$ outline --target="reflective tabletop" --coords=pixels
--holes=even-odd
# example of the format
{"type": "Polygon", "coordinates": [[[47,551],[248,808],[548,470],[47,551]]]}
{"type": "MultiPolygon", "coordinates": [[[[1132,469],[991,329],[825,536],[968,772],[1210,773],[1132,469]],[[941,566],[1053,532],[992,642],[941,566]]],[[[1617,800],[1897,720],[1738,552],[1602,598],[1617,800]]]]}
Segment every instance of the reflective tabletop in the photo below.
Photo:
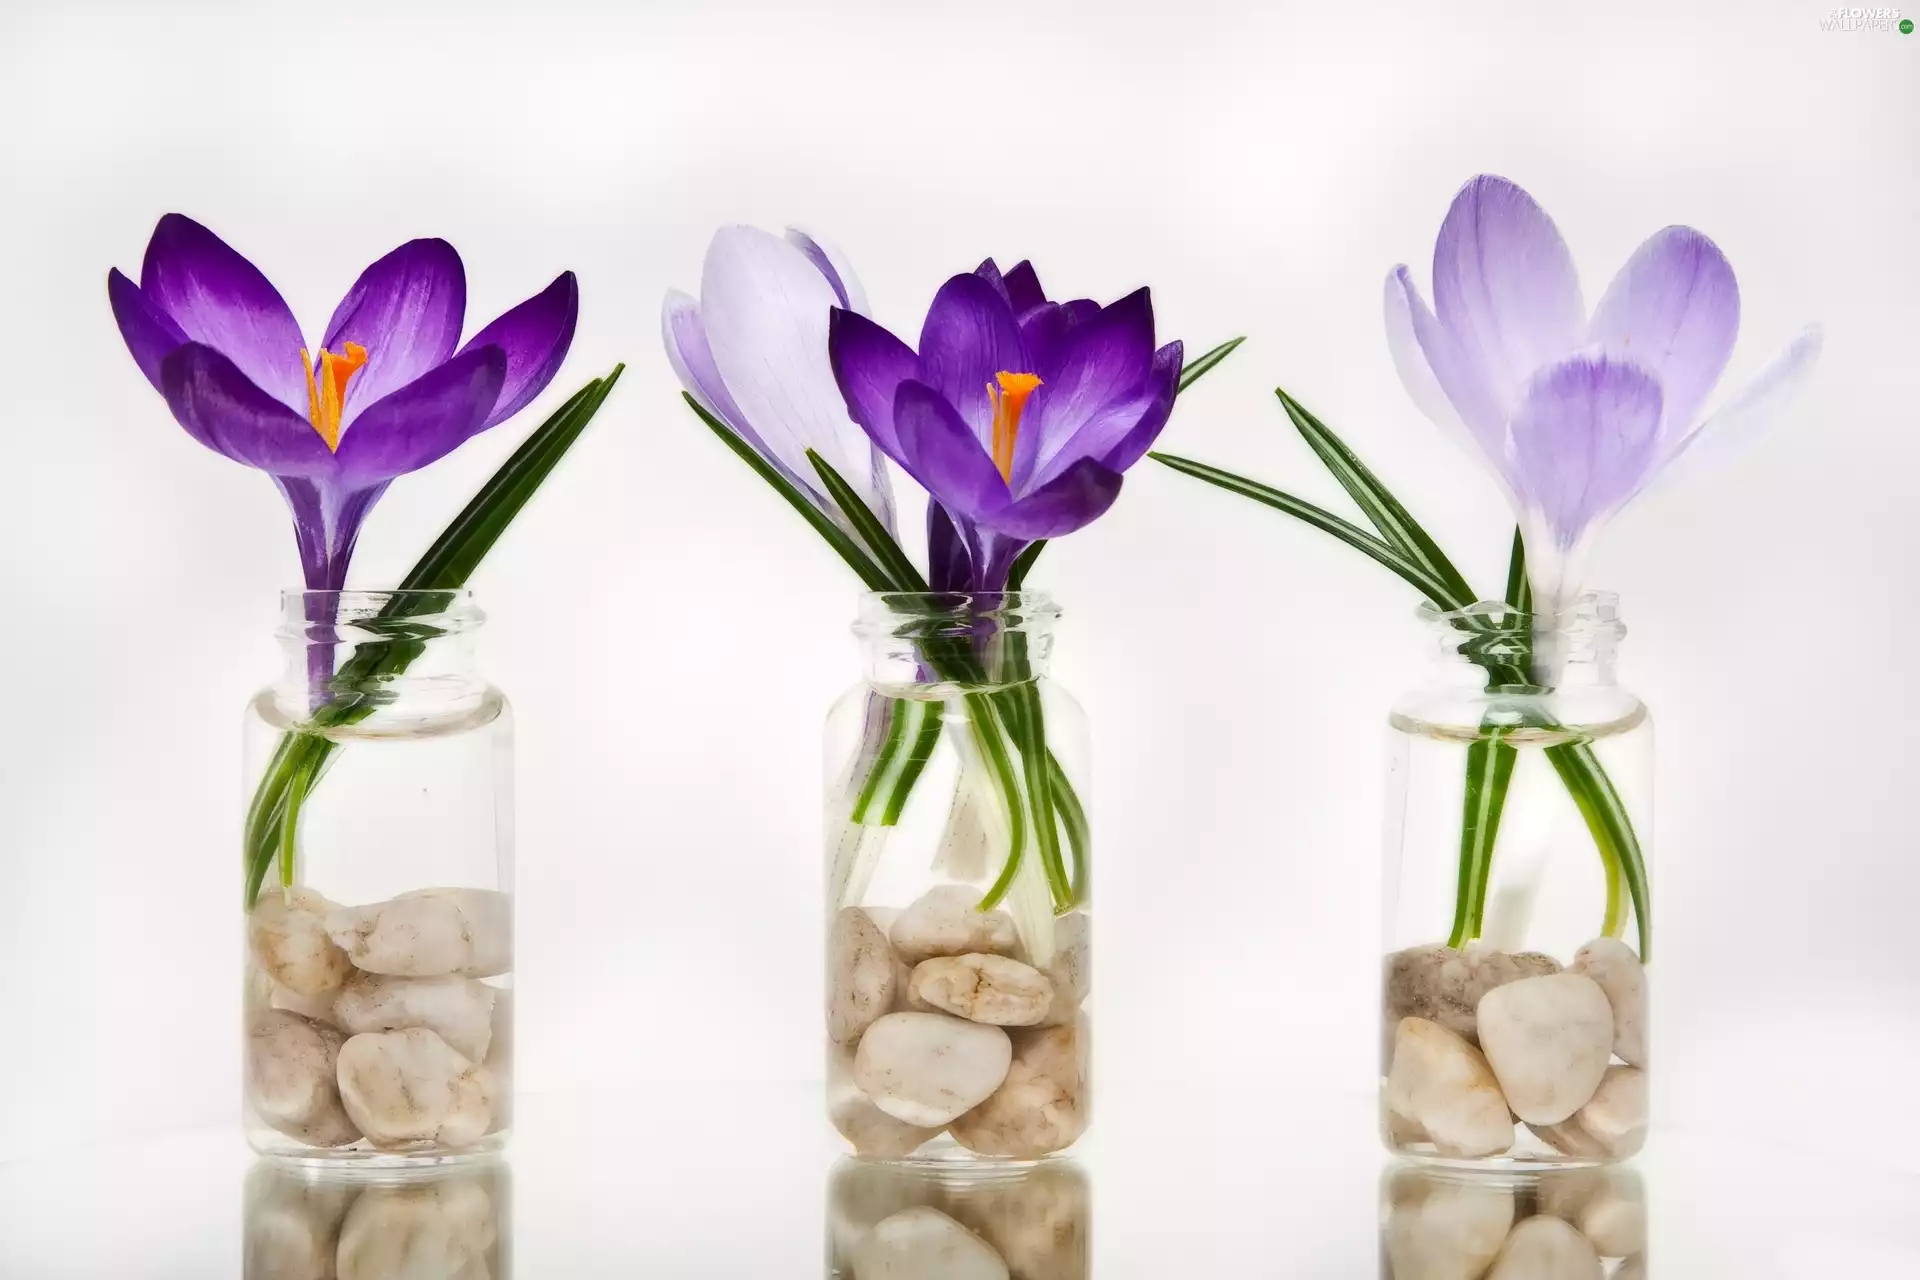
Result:
{"type": "Polygon", "coordinates": [[[724,1115],[636,1096],[528,1097],[508,1158],[370,1180],[253,1159],[230,1127],[185,1131],[0,1164],[0,1277],[486,1280],[600,1276],[1119,1280],[1193,1276],[1512,1280],[1602,1276],[1672,1280],[1920,1276],[1920,1174],[1685,1132],[1659,1133],[1642,1159],[1613,1170],[1503,1180],[1434,1174],[1389,1161],[1370,1135],[1371,1097],[1360,1095],[1281,1120],[1248,1116],[1223,1099],[1172,1106],[1164,1093],[1108,1089],[1096,1133],[1074,1157],[1006,1175],[842,1161],[806,1086],[729,1086],[724,1115]]]}

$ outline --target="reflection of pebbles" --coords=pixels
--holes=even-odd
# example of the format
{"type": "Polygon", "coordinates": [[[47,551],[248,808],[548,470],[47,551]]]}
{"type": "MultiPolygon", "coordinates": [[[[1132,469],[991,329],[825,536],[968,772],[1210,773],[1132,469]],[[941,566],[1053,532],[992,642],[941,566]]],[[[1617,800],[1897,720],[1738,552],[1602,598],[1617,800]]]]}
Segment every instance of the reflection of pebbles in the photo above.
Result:
{"type": "Polygon", "coordinates": [[[1644,1186],[1636,1170],[1620,1167],[1535,1174],[1454,1174],[1403,1166],[1389,1169],[1383,1179],[1382,1280],[1642,1280],[1646,1280],[1647,1206],[1644,1186]]]}
{"type": "Polygon", "coordinates": [[[505,1280],[509,1273],[507,1171],[503,1164],[487,1163],[375,1180],[335,1170],[311,1170],[261,1161],[247,1180],[244,1227],[245,1280],[505,1280]]]}
{"type": "Polygon", "coordinates": [[[1090,1190],[1085,1172],[1072,1162],[1057,1161],[1016,1172],[960,1167],[902,1166],[846,1160],[835,1166],[830,1179],[828,1201],[828,1276],[836,1280],[1086,1280],[1090,1273],[1090,1190]]]}

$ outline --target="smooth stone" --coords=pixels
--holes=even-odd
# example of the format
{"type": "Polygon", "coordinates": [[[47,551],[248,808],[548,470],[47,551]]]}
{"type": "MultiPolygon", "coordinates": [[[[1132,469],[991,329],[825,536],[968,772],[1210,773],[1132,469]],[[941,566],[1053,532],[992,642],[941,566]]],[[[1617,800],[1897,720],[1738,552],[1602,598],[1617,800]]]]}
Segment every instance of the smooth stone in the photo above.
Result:
{"type": "Polygon", "coordinates": [[[335,909],[327,918],[326,930],[358,969],[380,974],[409,977],[461,976],[477,978],[501,975],[512,967],[511,901],[506,894],[492,890],[464,888],[431,888],[404,893],[384,903],[335,909]]]}
{"type": "Polygon", "coordinates": [[[477,1177],[454,1175],[417,1186],[376,1186],[368,1189],[354,1203],[342,1225],[338,1249],[338,1280],[465,1279],[486,1276],[486,1255],[498,1238],[497,1211],[487,1190],[477,1177]]]}
{"type": "Polygon", "coordinates": [[[1402,1020],[1397,1030],[1392,1063],[1384,1094],[1389,1110],[1424,1132],[1440,1154],[1454,1158],[1475,1158],[1506,1152],[1514,1141],[1513,1123],[1505,1100],[1485,1056],[1461,1036],[1433,1022],[1411,1017],[1402,1020]]]}
{"type": "Polygon", "coordinates": [[[990,954],[972,954],[953,957],[934,957],[914,968],[909,991],[912,1000],[972,1021],[1002,1026],[1031,1026],[1045,1021],[1053,1003],[1054,989],[1048,978],[1038,970],[1017,960],[990,954]]]}
{"type": "Polygon", "coordinates": [[[881,1110],[853,1080],[855,1053],[849,1046],[829,1046],[827,1096],[829,1117],[836,1130],[853,1146],[857,1155],[871,1159],[900,1159],[939,1135],[940,1129],[910,1125],[881,1110]]]}
{"type": "Polygon", "coordinates": [[[1087,1073],[1089,1053],[1087,1024],[1084,1019],[1074,1026],[1037,1028],[1013,1032],[1013,1056],[1004,1081],[988,1098],[950,1124],[949,1134],[960,1144],[980,1154],[1030,1160],[1070,1147],[1084,1133],[1090,1119],[1087,1073]]]}
{"type": "Polygon", "coordinates": [[[907,1012],[884,1015],[862,1037],[855,1056],[853,1081],[882,1111],[912,1126],[940,1129],[990,1096],[1006,1080],[1012,1057],[1012,1045],[1005,1030],[943,1014],[907,1012]]]}
{"type": "Polygon", "coordinates": [[[1390,1041],[1402,1017],[1418,1017],[1438,1024],[1478,1045],[1476,1010],[1481,1000],[1491,990],[1522,979],[1560,973],[1561,965],[1552,957],[1537,953],[1508,954],[1471,943],[1464,951],[1440,945],[1409,948],[1387,957],[1384,985],[1384,1028],[1390,1041]]]}
{"type": "Polygon", "coordinates": [[[842,1159],[835,1165],[829,1178],[827,1228],[831,1256],[843,1273],[851,1266],[851,1262],[876,1225],[892,1215],[917,1205],[945,1203],[936,1176],[913,1165],[873,1160],[842,1159]]]}
{"type": "Polygon", "coordinates": [[[436,1033],[423,1028],[359,1034],[347,1040],[337,1055],[340,1094],[348,1113],[374,1146],[387,1149],[417,1145],[468,1146],[485,1136],[491,1122],[493,1083],[485,1070],[452,1048],[436,1033]]]}
{"type": "Polygon", "coordinates": [[[1576,953],[1572,970],[1593,979],[1608,997],[1614,1019],[1613,1053],[1629,1065],[1646,1068],[1648,1058],[1646,1015],[1646,973],[1635,952],[1625,942],[1603,936],[1588,943],[1576,953]]]}
{"type": "Polygon", "coordinates": [[[1010,1280],[1007,1265],[992,1248],[955,1220],[936,1209],[924,1205],[906,1209],[878,1223],[855,1252],[852,1269],[854,1280],[1010,1280]]]}
{"type": "Polygon", "coordinates": [[[256,1014],[249,1022],[247,1045],[248,1091],[255,1113],[275,1130],[315,1147],[332,1148],[350,1145],[363,1135],[345,1107],[336,1082],[336,1066],[343,1039],[338,1029],[284,1010],[256,1014]]]}
{"type": "Polygon", "coordinates": [[[1609,1157],[1605,1146],[1582,1128],[1576,1119],[1570,1119],[1557,1125],[1527,1124],[1527,1128],[1548,1145],[1560,1153],[1580,1160],[1603,1161],[1609,1157]]]}
{"type": "Polygon", "coordinates": [[[1581,974],[1563,973],[1513,982],[1494,989],[1481,1000],[1477,1014],[1482,1049],[1514,1114],[1530,1124],[1555,1125],[1569,1118],[1592,1098],[1607,1068],[1613,1040],[1612,1009],[1599,984],[1581,974]]]}
{"type": "Polygon", "coordinates": [[[1066,1024],[1073,1020],[1091,992],[1091,921],[1088,912],[1077,911],[1055,919],[1055,953],[1051,962],[1040,968],[1053,987],[1053,1002],[1044,1024],[1066,1024]]]}
{"type": "Polygon", "coordinates": [[[1593,1096],[1577,1113],[1575,1120],[1582,1129],[1604,1147],[1608,1155],[1614,1158],[1625,1158],[1638,1152],[1644,1146],[1649,1116],[1649,1091],[1647,1074],[1636,1067],[1614,1065],[1607,1068],[1593,1096]]]}
{"type": "Polygon", "coordinates": [[[243,1275],[249,1280],[335,1280],[337,1243],[342,1221],[359,1188],[350,1183],[308,1180],[290,1172],[276,1161],[259,1161],[247,1177],[243,1223],[243,1275]]]}
{"type": "Polygon", "coordinates": [[[1015,1280],[1089,1280],[1091,1273],[1091,1195],[1086,1173],[1067,1161],[1049,1161],[1007,1181],[995,1181],[967,1188],[947,1197],[942,1207],[985,1241],[1001,1256],[1015,1280]]]}
{"type": "Polygon", "coordinates": [[[906,964],[915,965],[935,956],[952,956],[971,953],[1014,954],[1019,943],[1013,921],[1003,909],[984,913],[977,910],[981,891],[965,885],[947,884],[933,887],[902,912],[889,931],[892,945],[906,964]]]}
{"type": "Polygon", "coordinates": [[[1514,1194],[1507,1186],[1445,1181],[1411,1170],[1395,1180],[1384,1241],[1392,1280],[1480,1280],[1506,1239],[1515,1217],[1514,1194]]]}
{"type": "Polygon", "coordinates": [[[473,979],[454,977],[414,978],[358,973],[345,984],[334,1002],[335,1023],[350,1034],[422,1027],[433,1031],[462,1055],[478,1063],[485,1060],[492,1042],[495,989],[473,979]]]}
{"type": "Polygon", "coordinates": [[[329,935],[326,919],[339,908],[316,891],[302,886],[287,892],[268,885],[256,903],[249,918],[249,948],[258,965],[279,986],[300,997],[317,997],[338,989],[352,970],[348,957],[329,935]]]}
{"type": "Polygon", "coordinates": [[[483,1064],[492,1087],[492,1120],[486,1132],[490,1135],[510,1128],[513,1120],[514,1089],[513,1085],[514,1039],[513,991],[511,987],[495,987],[489,1050],[483,1064]]]}
{"type": "Polygon", "coordinates": [[[828,937],[827,1026],[832,1042],[847,1045],[856,1043],[868,1027],[895,1008],[900,963],[895,957],[886,933],[863,908],[849,907],[837,912],[828,937]]]}
{"type": "Polygon", "coordinates": [[[1513,1228],[1485,1280],[1603,1280],[1604,1272],[1593,1245],[1577,1230],[1559,1218],[1549,1215],[1539,1215],[1528,1219],[1513,1228]]]}
{"type": "Polygon", "coordinates": [[[1602,1257],[1624,1257],[1642,1252],[1647,1246],[1648,1210],[1644,1197],[1621,1194],[1615,1187],[1609,1186],[1600,1191],[1587,1203],[1574,1224],[1602,1257]]]}

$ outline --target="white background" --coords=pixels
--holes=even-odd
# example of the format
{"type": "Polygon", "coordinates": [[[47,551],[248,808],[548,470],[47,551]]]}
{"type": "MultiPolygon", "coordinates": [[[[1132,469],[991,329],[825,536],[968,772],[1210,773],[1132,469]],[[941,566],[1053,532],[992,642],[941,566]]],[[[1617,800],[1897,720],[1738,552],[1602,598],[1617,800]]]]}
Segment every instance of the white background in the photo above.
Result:
{"type": "MultiPolygon", "coordinates": [[[[406,237],[444,235],[465,255],[476,322],[572,267],[583,282],[579,339],[547,403],[621,359],[630,370],[601,419],[482,570],[486,665],[519,709],[521,1086],[533,1092],[702,1080],[671,1095],[724,1107],[729,1082],[815,1075],[818,717],[856,672],[850,575],[682,407],[656,337],[662,290],[696,286],[707,236],[723,221],[815,227],[853,257],[881,320],[910,333],[938,281],[988,255],[1034,258],[1054,294],[1112,296],[1150,282],[1163,332],[1199,349],[1241,332],[1248,345],[1181,403],[1164,444],[1335,502],[1338,496],[1271,400],[1282,382],[1366,454],[1479,582],[1501,573],[1510,519],[1488,481],[1415,413],[1389,367],[1378,309],[1384,272],[1405,260],[1421,279],[1454,188],[1479,170],[1516,178],[1550,208],[1573,246],[1591,300],[1640,238],[1671,221],[1707,230],[1740,273],[1745,323],[1731,378],[1752,373],[1810,319],[1827,324],[1828,354],[1803,405],[1744,465],[1624,516],[1599,550],[1591,580],[1619,591],[1631,630],[1623,669],[1660,720],[1658,1104],[1668,1124],[1919,1159],[1920,988],[1910,942],[1920,878],[1913,827],[1916,404],[1920,404],[1920,36],[1823,34],[1827,0],[1705,4],[1230,4],[105,6],[9,0],[0,8],[0,532],[7,722],[0,751],[0,1154],[220,1119],[238,1106],[234,890],[241,705],[275,670],[275,591],[298,577],[282,501],[267,481],[192,444],[128,359],[105,304],[107,267],[135,271],[155,218],[187,211],[256,260],[315,334],[360,267],[406,237]]],[[[1266,1141],[1284,1144],[1288,1110],[1369,1087],[1374,1039],[1382,712],[1422,668],[1409,591],[1372,565],[1281,517],[1143,463],[1110,517],[1050,551],[1037,578],[1068,607],[1057,670],[1094,718],[1099,768],[1102,1072],[1138,1088],[1245,1090],[1266,1141]]],[[[537,409],[388,492],[363,535],[354,581],[389,584],[536,420],[537,409]]]]}

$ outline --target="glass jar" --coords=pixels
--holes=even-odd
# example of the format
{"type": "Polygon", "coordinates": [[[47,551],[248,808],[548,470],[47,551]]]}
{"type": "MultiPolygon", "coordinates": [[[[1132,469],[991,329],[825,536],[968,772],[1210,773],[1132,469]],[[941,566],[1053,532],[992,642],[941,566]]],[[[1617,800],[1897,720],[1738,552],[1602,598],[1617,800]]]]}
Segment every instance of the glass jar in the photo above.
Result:
{"type": "Polygon", "coordinates": [[[864,1280],[867,1276],[932,1277],[1012,1276],[1025,1280],[1089,1280],[1091,1273],[1091,1194],[1088,1176],[1074,1160],[1064,1159],[1010,1171],[959,1166],[914,1165],[864,1160],[840,1160],[827,1184],[827,1280],[864,1280]]]}
{"type": "Polygon", "coordinates": [[[357,1280],[508,1280],[512,1255],[509,1169],[502,1160],[487,1160],[374,1175],[324,1165],[258,1160],[245,1181],[242,1227],[243,1280],[300,1280],[323,1277],[357,1280]]]}
{"type": "Polygon", "coordinates": [[[1381,1280],[1412,1280],[1431,1277],[1608,1277],[1612,1280],[1646,1280],[1649,1211],[1644,1182],[1632,1167],[1487,1174],[1396,1165],[1386,1170],[1381,1179],[1381,1280]]]}
{"type": "Polygon", "coordinates": [[[483,616],[467,591],[285,592],[280,638],[288,658],[283,677],[251,700],[245,720],[245,775],[250,797],[243,835],[245,1129],[255,1151],[279,1156],[392,1165],[429,1163],[499,1150],[507,1139],[512,1091],[512,734],[507,702],[478,672],[472,650],[483,616]]]}
{"type": "Polygon", "coordinates": [[[879,1159],[1028,1161],[1065,1151],[1083,1135],[1089,1120],[1089,1028],[1084,1007],[1090,986],[1089,833],[1085,808],[1087,733],[1079,705],[1046,677],[1057,609],[1043,593],[872,593],[863,598],[855,631],[863,643],[866,676],[831,710],[826,729],[827,976],[826,1031],[829,1118],[858,1155],[879,1159]]]}
{"type": "Polygon", "coordinates": [[[1428,685],[1399,699],[1391,714],[1385,839],[1382,1130],[1388,1148],[1410,1157],[1477,1166],[1580,1166],[1622,1160],[1641,1149],[1647,1126],[1647,977],[1651,924],[1647,862],[1652,816],[1652,730],[1646,707],[1615,680],[1615,650],[1623,632],[1612,595],[1590,594],[1555,619],[1538,618],[1496,602],[1447,613],[1424,609],[1440,663],[1428,685]]]}

